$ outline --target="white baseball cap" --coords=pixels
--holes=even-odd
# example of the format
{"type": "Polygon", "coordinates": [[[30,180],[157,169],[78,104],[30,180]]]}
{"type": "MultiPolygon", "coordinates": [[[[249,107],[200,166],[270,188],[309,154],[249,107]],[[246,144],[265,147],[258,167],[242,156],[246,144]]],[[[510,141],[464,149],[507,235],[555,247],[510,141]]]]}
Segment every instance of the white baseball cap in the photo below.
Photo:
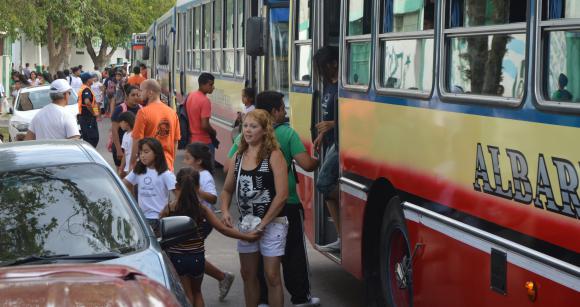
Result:
{"type": "Polygon", "coordinates": [[[62,79],[57,79],[50,84],[50,93],[63,93],[72,90],[72,88],[68,82],[66,80],[62,79]]]}

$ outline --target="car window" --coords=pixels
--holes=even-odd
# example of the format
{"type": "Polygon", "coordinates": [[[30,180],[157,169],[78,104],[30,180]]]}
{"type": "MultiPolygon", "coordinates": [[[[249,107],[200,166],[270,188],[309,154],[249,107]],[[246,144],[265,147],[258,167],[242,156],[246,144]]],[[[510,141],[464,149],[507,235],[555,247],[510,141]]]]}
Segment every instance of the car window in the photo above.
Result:
{"type": "Polygon", "coordinates": [[[0,172],[0,244],[0,262],[8,261],[32,255],[54,255],[58,254],[79,255],[87,255],[112,252],[125,253],[136,251],[145,248],[145,235],[128,202],[108,171],[101,166],[90,164],[73,165],[39,168],[6,172],[0,172]]]}
{"type": "MultiPolygon", "coordinates": [[[[40,109],[50,103],[51,101],[49,94],[49,88],[44,89],[46,90],[41,90],[28,92],[24,92],[20,93],[18,100],[16,109],[19,111],[27,111],[31,110],[40,109]]],[[[69,98],[68,105],[73,105],[77,103],[77,96],[73,93],[69,98]]]]}

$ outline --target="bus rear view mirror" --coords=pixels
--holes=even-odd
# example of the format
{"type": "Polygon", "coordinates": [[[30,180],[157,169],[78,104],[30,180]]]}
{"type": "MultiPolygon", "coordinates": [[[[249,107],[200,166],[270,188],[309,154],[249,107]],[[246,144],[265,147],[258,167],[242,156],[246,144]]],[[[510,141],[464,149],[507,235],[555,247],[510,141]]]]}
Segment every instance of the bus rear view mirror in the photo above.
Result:
{"type": "Polygon", "coordinates": [[[247,19],[246,30],[246,40],[245,44],[246,48],[246,54],[250,56],[261,56],[265,55],[265,48],[266,50],[265,41],[266,43],[265,34],[265,19],[262,17],[251,17],[247,19]]]}
{"type": "Polygon", "coordinates": [[[149,46],[145,46],[143,49],[142,54],[142,59],[145,60],[149,60],[149,53],[150,51],[149,46]]]}

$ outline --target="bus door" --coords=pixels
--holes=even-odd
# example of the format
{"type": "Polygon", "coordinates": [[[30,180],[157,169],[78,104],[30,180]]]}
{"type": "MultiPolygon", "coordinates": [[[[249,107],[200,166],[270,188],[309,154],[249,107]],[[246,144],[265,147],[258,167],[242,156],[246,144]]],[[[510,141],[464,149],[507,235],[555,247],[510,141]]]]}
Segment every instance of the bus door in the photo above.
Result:
{"type": "MultiPolygon", "coordinates": [[[[321,48],[325,46],[332,46],[338,48],[340,36],[340,1],[336,0],[310,1],[301,0],[300,4],[309,2],[312,12],[311,17],[313,51],[313,55],[321,48]]],[[[334,242],[338,239],[337,228],[335,222],[331,216],[322,194],[315,187],[314,204],[315,242],[319,247],[327,245],[334,242]]],[[[325,82],[318,68],[314,68],[316,64],[313,61],[312,65],[313,69],[312,92],[313,92],[311,128],[312,134],[312,140],[316,139],[317,133],[315,125],[323,120],[323,116],[321,107],[325,91],[325,82]]],[[[341,257],[340,249],[333,250],[327,249],[329,257],[339,261],[341,257]]],[[[320,165],[322,165],[326,159],[325,151],[329,149],[323,146],[319,153],[320,165]]],[[[336,144],[338,147],[338,130],[334,129],[336,144]]],[[[338,104],[334,111],[335,116],[338,117],[338,104]]],[[[315,172],[315,179],[318,178],[319,172],[315,172]]],[[[337,195],[337,204],[341,204],[337,195]]],[[[338,61],[339,66],[341,61],[338,61]]]]}
{"type": "Polygon", "coordinates": [[[265,56],[261,58],[260,68],[262,73],[260,74],[259,87],[259,91],[268,90],[277,91],[283,93],[286,104],[288,107],[288,94],[289,90],[288,69],[289,21],[289,1],[285,0],[265,0],[261,9],[261,15],[266,19],[266,30],[267,35],[265,48],[266,52],[265,56]]]}

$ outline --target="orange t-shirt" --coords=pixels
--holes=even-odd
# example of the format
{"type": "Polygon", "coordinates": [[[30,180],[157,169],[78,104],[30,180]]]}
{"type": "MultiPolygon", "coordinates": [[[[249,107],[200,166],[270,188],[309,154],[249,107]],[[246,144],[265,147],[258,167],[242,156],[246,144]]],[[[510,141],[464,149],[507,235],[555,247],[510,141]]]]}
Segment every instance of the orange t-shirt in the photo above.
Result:
{"type": "Polygon", "coordinates": [[[191,142],[198,142],[206,144],[212,144],[211,138],[207,131],[203,130],[201,126],[201,122],[202,118],[211,118],[211,103],[209,99],[205,94],[200,91],[196,91],[189,94],[188,99],[186,103],[187,114],[189,123],[189,128],[191,136],[191,142]]]}
{"type": "Polygon", "coordinates": [[[173,171],[173,165],[175,157],[175,151],[176,143],[181,137],[178,117],[175,111],[160,101],[155,101],[142,108],[137,114],[132,135],[134,142],[137,142],[142,139],[148,137],[153,137],[159,140],[164,150],[165,156],[169,169],[173,171]]]}
{"type": "Polygon", "coordinates": [[[130,77],[129,76],[127,83],[131,85],[138,86],[140,86],[141,83],[146,80],[141,74],[136,74],[138,75],[134,75],[130,77]]]}

